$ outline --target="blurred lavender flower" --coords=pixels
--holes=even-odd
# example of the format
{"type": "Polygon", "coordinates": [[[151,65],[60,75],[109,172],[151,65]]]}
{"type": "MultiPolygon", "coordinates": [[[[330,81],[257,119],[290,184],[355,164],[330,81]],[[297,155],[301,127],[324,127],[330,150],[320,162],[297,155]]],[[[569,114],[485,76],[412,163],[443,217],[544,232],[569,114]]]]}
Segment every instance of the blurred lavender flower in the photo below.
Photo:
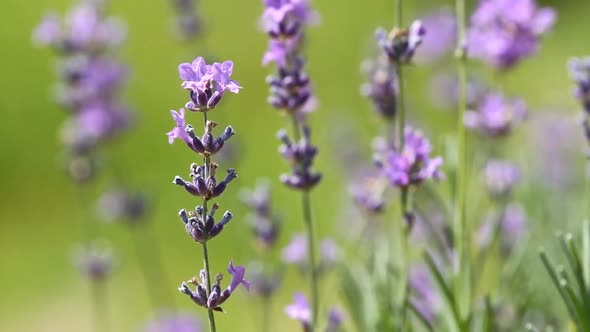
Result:
{"type": "Polygon", "coordinates": [[[455,16],[452,11],[446,8],[439,8],[429,13],[420,19],[427,33],[422,36],[422,42],[415,52],[414,59],[415,63],[433,63],[448,55],[455,48],[457,36],[457,21],[455,16]]]}
{"type": "Polygon", "coordinates": [[[180,314],[166,313],[154,319],[147,324],[142,331],[145,332],[200,332],[204,331],[202,328],[201,322],[195,318],[193,314],[180,314]]]}
{"type": "Polygon", "coordinates": [[[204,269],[201,271],[200,276],[201,282],[195,276],[187,282],[183,282],[179,288],[179,291],[189,296],[197,305],[217,311],[223,311],[220,306],[227,300],[239,285],[243,285],[247,289],[249,289],[249,282],[244,279],[245,269],[243,266],[234,266],[231,260],[227,270],[232,277],[232,281],[225,291],[221,289],[221,282],[223,278],[222,274],[217,275],[213,284],[208,298],[207,299],[208,287],[204,269]],[[187,283],[192,284],[196,286],[196,290],[192,291],[187,283]]]}
{"type": "Polygon", "coordinates": [[[441,157],[430,158],[432,149],[429,141],[423,135],[420,131],[407,127],[404,132],[405,140],[403,151],[399,152],[394,148],[389,148],[382,151],[377,151],[376,162],[385,177],[389,180],[392,185],[403,188],[413,185],[418,185],[428,179],[441,179],[443,175],[440,169],[443,162],[441,157]]]}
{"type": "Polygon", "coordinates": [[[352,184],[349,188],[350,193],[358,207],[369,213],[380,213],[384,210],[385,202],[384,194],[386,185],[382,179],[381,175],[376,173],[368,173],[370,174],[360,175],[354,178],[360,179],[357,182],[352,184]]]}
{"type": "Polygon", "coordinates": [[[336,332],[341,331],[342,325],[343,323],[346,318],[344,312],[336,308],[330,308],[328,312],[328,323],[326,329],[323,331],[328,332],[336,332]]]}
{"type": "Polygon", "coordinates": [[[532,55],[537,51],[540,37],[552,27],[556,18],[555,10],[547,7],[537,8],[535,0],[480,0],[479,4],[471,18],[471,26],[468,33],[468,54],[473,57],[481,59],[494,68],[501,70],[505,70],[513,67],[523,59],[532,55]]]}
{"type": "Polygon", "coordinates": [[[312,315],[310,307],[308,302],[304,294],[300,293],[295,293],[294,298],[294,303],[286,307],[285,308],[285,312],[292,320],[298,320],[302,324],[304,332],[308,332],[311,331],[311,327],[312,315]]]}
{"type": "Polygon", "coordinates": [[[186,108],[192,111],[202,112],[214,109],[221,100],[225,92],[229,91],[233,93],[238,93],[241,87],[236,81],[230,78],[233,71],[233,61],[228,61],[207,65],[202,57],[198,57],[191,63],[183,63],[178,67],[180,77],[183,81],[182,86],[185,89],[190,91],[190,101],[186,104],[186,108]]]}
{"type": "Polygon", "coordinates": [[[361,86],[361,93],[365,96],[371,99],[372,102],[379,115],[387,119],[392,119],[395,117],[397,109],[397,98],[398,82],[392,64],[379,58],[377,61],[365,61],[363,64],[363,70],[367,73],[369,82],[366,83],[361,86]]]}
{"type": "Polygon", "coordinates": [[[379,28],[376,32],[376,40],[389,60],[391,62],[397,64],[406,64],[411,63],[417,48],[422,43],[422,39],[426,33],[426,30],[421,21],[414,21],[408,29],[395,28],[388,33],[385,29],[379,28]]]}
{"type": "Polygon", "coordinates": [[[526,212],[520,203],[510,203],[500,212],[500,216],[490,212],[484,219],[476,235],[476,240],[479,246],[483,248],[488,247],[491,243],[495,235],[495,231],[499,231],[499,237],[504,252],[509,252],[522,241],[527,231],[527,217],[526,212]]]}
{"type": "MultiPolygon", "coordinates": [[[[286,263],[297,265],[301,270],[306,271],[308,254],[307,239],[304,234],[296,234],[293,235],[289,244],[282,250],[281,255],[282,260],[286,263]]],[[[321,241],[319,246],[320,248],[320,262],[318,267],[318,271],[326,271],[336,263],[339,261],[340,257],[339,249],[334,240],[327,238],[321,241]]]]}
{"type": "Polygon", "coordinates": [[[249,264],[249,274],[250,290],[253,294],[258,296],[262,298],[267,298],[271,297],[275,293],[279,286],[282,280],[282,272],[280,271],[275,272],[269,275],[265,274],[262,264],[257,263],[249,264]]]}
{"type": "Polygon", "coordinates": [[[80,52],[87,53],[96,53],[108,48],[120,45],[124,40],[126,35],[126,30],[121,22],[117,19],[103,17],[103,10],[100,5],[89,1],[82,1],[61,21],[59,16],[55,13],[48,13],[34,32],[33,37],[35,42],[40,45],[52,47],[61,52],[72,53],[80,52]]]}
{"type": "Polygon", "coordinates": [[[270,194],[270,187],[268,181],[259,181],[255,188],[252,190],[243,190],[240,194],[241,199],[252,211],[248,218],[252,227],[254,233],[259,243],[263,249],[270,249],[276,242],[280,229],[281,219],[271,211],[270,194]]]}
{"type": "Polygon", "coordinates": [[[196,11],[197,4],[197,0],[171,0],[174,9],[176,13],[175,22],[175,30],[179,36],[181,38],[185,40],[192,40],[200,36],[202,25],[201,20],[196,11]]]}
{"type": "Polygon", "coordinates": [[[321,173],[316,173],[312,171],[313,162],[318,150],[316,147],[311,144],[311,130],[306,125],[303,129],[303,136],[299,142],[294,142],[290,139],[285,131],[281,130],[278,135],[279,138],[283,143],[279,149],[279,151],[282,155],[292,166],[292,174],[282,174],[280,178],[281,182],[289,187],[297,190],[308,191],[315,187],[321,181],[321,173]]]}
{"type": "MultiPolygon", "coordinates": [[[[454,110],[457,110],[459,102],[459,82],[456,73],[450,73],[445,71],[435,74],[430,82],[430,95],[434,106],[438,108],[454,110]]],[[[487,93],[487,87],[478,78],[473,76],[468,78],[467,89],[467,104],[469,108],[474,108],[487,93]]]]}
{"type": "Polygon", "coordinates": [[[485,181],[488,192],[493,198],[505,198],[509,196],[515,186],[520,182],[521,175],[519,167],[510,162],[499,160],[489,160],[484,168],[485,181]]]}
{"type": "Polygon", "coordinates": [[[131,192],[124,188],[116,188],[107,192],[106,192],[100,197],[97,205],[98,213],[104,219],[108,221],[123,221],[132,224],[139,224],[145,216],[147,208],[147,203],[146,198],[142,192],[131,192]]]}
{"type": "Polygon", "coordinates": [[[112,249],[106,242],[100,241],[95,241],[80,248],[75,255],[74,260],[74,265],[88,278],[93,281],[103,281],[109,276],[113,269],[115,264],[112,249]]]}
{"type": "Polygon", "coordinates": [[[526,118],[528,111],[525,102],[521,99],[507,99],[502,94],[495,92],[490,92],[480,100],[479,104],[476,111],[468,111],[465,115],[465,124],[469,129],[477,130],[482,134],[494,138],[500,138],[508,136],[512,131],[514,127],[526,118]]]}
{"type": "Polygon", "coordinates": [[[409,286],[412,291],[412,301],[414,305],[423,317],[431,323],[433,323],[438,312],[440,310],[441,302],[431,276],[427,267],[423,264],[416,264],[411,266],[409,274],[409,286]]]}
{"type": "Polygon", "coordinates": [[[590,57],[578,59],[574,58],[569,61],[570,73],[573,80],[576,84],[574,94],[578,99],[582,105],[585,112],[582,124],[583,124],[584,131],[587,141],[590,142],[590,57]]]}

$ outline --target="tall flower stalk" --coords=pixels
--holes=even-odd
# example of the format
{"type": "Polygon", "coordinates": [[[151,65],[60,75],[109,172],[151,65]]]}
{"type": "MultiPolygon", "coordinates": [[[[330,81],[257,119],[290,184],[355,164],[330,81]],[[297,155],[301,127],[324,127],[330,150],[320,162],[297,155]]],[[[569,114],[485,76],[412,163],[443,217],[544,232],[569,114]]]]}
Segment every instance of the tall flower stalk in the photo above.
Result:
{"type": "Polygon", "coordinates": [[[241,266],[234,266],[231,260],[227,271],[233,277],[230,285],[226,290],[221,289],[222,274],[217,274],[212,284],[208,241],[219,235],[232,218],[231,212],[226,211],[219,222],[215,224],[215,214],[219,207],[216,202],[209,207],[209,201],[221,195],[226,189],[229,183],[238,177],[236,171],[230,168],[223,180],[217,181],[216,172],[219,165],[213,162],[211,157],[220,151],[224,145],[235,133],[231,126],[226,127],[220,136],[214,137],[213,130],[218,124],[208,119],[208,112],[216,108],[226,91],[238,93],[241,86],[230,78],[233,70],[233,62],[229,61],[207,65],[202,57],[198,57],[191,63],[184,63],[179,66],[179,76],[183,80],[182,87],[189,92],[190,101],[185,106],[190,112],[199,112],[203,114],[204,132],[203,136],[197,136],[194,128],[185,122],[185,110],[181,108],[179,112],[170,111],[176,125],[168,134],[170,144],[177,139],[181,140],[195,153],[202,157],[202,164],[192,163],[189,169],[192,181],[186,181],[179,176],[174,177],[173,183],[184,188],[191,195],[201,199],[201,204],[192,211],[181,210],[179,216],[191,238],[202,246],[203,268],[200,273],[200,278],[194,277],[180,285],[179,291],[187,295],[194,303],[207,309],[210,332],[216,332],[214,311],[223,311],[220,306],[228,299],[236,288],[241,284],[248,289],[249,283],[244,279],[245,268],[241,266]],[[192,290],[187,284],[195,285],[197,290],[192,290]]]}
{"type": "Polygon", "coordinates": [[[317,14],[311,10],[307,0],[264,0],[265,9],[262,19],[263,30],[269,35],[270,39],[268,49],[263,58],[263,64],[274,62],[279,70],[276,76],[271,76],[267,80],[271,88],[271,95],[268,100],[276,109],[284,113],[289,119],[292,125],[293,142],[285,131],[280,131],[279,137],[283,143],[280,149],[283,156],[291,165],[293,173],[281,175],[281,182],[290,187],[301,192],[301,203],[304,225],[307,236],[309,273],[310,278],[311,316],[309,327],[310,331],[314,331],[317,326],[317,320],[319,309],[318,271],[310,197],[310,192],[320,181],[321,175],[311,169],[318,149],[311,145],[311,130],[306,124],[306,115],[314,109],[315,103],[312,93],[309,79],[304,70],[305,61],[301,53],[304,37],[304,26],[314,21],[317,14]]]}

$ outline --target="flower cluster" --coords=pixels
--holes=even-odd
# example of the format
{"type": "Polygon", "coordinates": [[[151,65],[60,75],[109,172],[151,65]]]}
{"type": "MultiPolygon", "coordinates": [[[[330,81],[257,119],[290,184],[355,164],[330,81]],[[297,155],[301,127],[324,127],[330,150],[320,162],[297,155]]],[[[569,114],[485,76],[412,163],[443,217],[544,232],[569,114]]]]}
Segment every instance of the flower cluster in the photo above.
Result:
{"type": "MultiPolygon", "coordinates": [[[[312,331],[312,315],[309,304],[304,295],[300,293],[296,293],[294,296],[294,302],[284,309],[285,313],[292,319],[300,322],[304,332],[308,332],[312,331]]],[[[335,308],[331,308],[328,312],[327,326],[325,327],[324,332],[335,332],[342,331],[342,325],[345,318],[343,313],[339,310],[335,308]]]]}
{"type": "Polygon", "coordinates": [[[402,188],[406,188],[420,184],[424,181],[430,179],[440,180],[443,175],[440,169],[443,162],[442,157],[437,157],[431,158],[432,149],[429,141],[423,135],[420,131],[407,127],[404,133],[404,139],[405,143],[402,152],[395,148],[387,148],[381,151],[377,151],[376,160],[377,165],[381,170],[383,174],[389,181],[393,185],[402,188]]]}
{"type": "MultiPolygon", "coordinates": [[[[217,202],[208,207],[208,202],[214,198],[219,197],[225,190],[230,182],[237,178],[236,170],[229,168],[224,180],[218,181],[216,177],[217,164],[211,161],[211,157],[222,150],[226,141],[235,134],[232,127],[228,126],[220,137],[214,138],[213,131],[217,123],[207,120],[207,113],[212,110],[218,105],[226,91],[237,93],[241,87],[238,83],[230,78],[233,70],[233,63],[228,61],[208,65],[202,57],[198,57],[191,63],[184,63],[179,66],[179,75],[184,89],[188,90],[190,99],[185,107],[191,111],[204,113],[204,133],[201,137],[197,136],[193,127],[185,122],[185,110],[180,108],[179,112],[171,111],[172,117],[176,125],[167,135],[171,145],[177,138],[181,140],[194,152],[203,157],[203,164],[192,163],[190,167],[190,176],[193,181],[185,181],[179,175],[174,178],[173,183],[182,187],[191,195],[201,198],[202,204],[197,206],[194,211],[180,210],[179,215],[187,233],[198,243],[202,243],[206,263],[208,258],[206,247],[208,241],[219,235],[232,218],[231,212],[226,211],[219,222],[215,223],[215,215],[219,207],[217,202]]],[[[217,275],[214,285],[209,285],[210,273],[207,262],[206,269],[201,272],[201,283],[195,278],[188,282],[197,286],[196,291],[192,291],[187,284],[183,283],[179,290],[188,295],[197,304],[211,310],[221,311],[220,305],[225,302],[236,288],[241,284],[247,287],[248,283],[244,278],[245,268],[241,266],[234,266],[232,261],[227,271],[233,276],[231,285],[227,289],[222,291],[220,285],[222,278],[221,274],[217,275]]],[[[212,315],[210,310],[210,320],[212,315]]]]}
{"type": "Polygon", "coordinates": [[[384,61],[383,58],[379,58],[375,61],[367,61],[363,66],[368,76],[368,83],[363,84],[361,87],[361,93],[365,96],[369,98],[372,102],[379,115],[387,119],[392,119],[395,117],[397,109],[397,99],[398,85],[397,78],[390,62],[388,61],[384,61]]]}
{"type": "Polygon", "coordinates": [[[303,129],[303,136],[298,142],[294,142],[290,139],[285,131],[280,131],[278,136],[283,143],[279,149],[280,153],[292,166],[292,174],[283,174],[280,179],[282,183],[294,189],[308,191],[317,185],[321,179],[321,174],[313,171],[312,168],[314,159],[317,153],[317,148],[311,144],[311,133],[309,127],[305,126],[303,129]]]}
{"type": "Polygon", "coordinates": [[[464,121],[466,126],[471,129],[479,131],[483,135],[493,138],[502,138],[508,136],[512,131],[514,127],[525,119],[528,112],[527,107],[524,101],[520,99],[508,99],[501,94],[496,92],[490,92],[481,98],[477,106],[477,110],[466,112],[464,121]]]}
{"type": "Polygon", "coordinates": [[[125,29],[118,20],[104,16],[104,10],[98,2],[82,1],[62,20],[56,13],[48,14],[34,32],[34,38],[37,44],[52,47],[59,55],[58,72],[60,81],[56,89],[58,102],[69,111],[70,117],[65,122],[61,136],[70,156],[68,163],[68,168],[72,177],[78,181],[86,180],[94,175],[92,151],[99,144],[114,137],[129,127],[132,121],[131,112],[117,97],[126,78],[126,68],[107,53],[121,44],[125,37],[125,29]]]}
{"type": "Polygon", "coordinates": [[[389,60],[391,62],[395,64],[406,64],[411,63],[416,50],[421,43],[423,37],[426,33],[426,30],[421,21],[414,21],[408,29],[395,28],[388,33],[387,31],[382,28],[378,29],[376,33],[376,38],[379,45],[389,60]]]}
{"type": "Polygon", "coordinates": [[[585,58],[575,58],[570,60],[569,64],[570,74],[576,85],[574,92],[574,94],[583,106],[584,114],[583,126],[586,138],[590,143],[590,56],[585,58]]]}
{"type": "Polygon", "coordinates": [[[471,24],[468,34],[468,54],[473,57],[481,59],[494,68],[501,70],[505,70],[513,67],[525,58],[531,56],[537,51],[540,37],[552,27],[556,18],[554,10],[550,8],[537,8],[534,0],[481,0],[477,8],[471,17],[471,24]]]}
{"type": "Polygon", "coordinates": [[[217,311],[223,311],[220,306],[228,299],[238,286],[242,285],[248,289],[249,287],[249,282],[244,279],[245,272],[245,268],[241,266],[234,266],[231,260],[227,270],[232,277],[230,285],[223,291],[221,287],[221,282],[223,279],[223,275],[219,274],[215,277],[215,281],[209,292],[208,290],[207,279],[205,270],[201,270],[200,277],[200,281],[195,277],[188,281],[181,284],[179,291],[190,297],[197,305],[217,311]],[[194,291],[188,285],[189,283],[197,287],[194,291]]]}
{"type": "Polygon", "coordinates": [[[188,40],[192,40],[200,36],[202,28],[201,24],[202,24],[201,20],[196,11],[197,3],[196,5],[197,0],[171,0],[174,9],[176,13],[175,22],[175,31],[181,39],[188,40]]]}

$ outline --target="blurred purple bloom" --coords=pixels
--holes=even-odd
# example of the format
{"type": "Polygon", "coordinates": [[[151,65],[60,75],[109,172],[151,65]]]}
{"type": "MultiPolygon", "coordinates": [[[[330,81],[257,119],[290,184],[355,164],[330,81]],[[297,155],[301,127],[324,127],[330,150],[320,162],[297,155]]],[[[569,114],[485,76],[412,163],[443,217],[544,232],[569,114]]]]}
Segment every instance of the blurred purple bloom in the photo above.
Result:
{"type": "Polygon", "coordinates": [[[290,243],[283,249],[281,253],[281,257],[284,262],[292,264],[303,265],[307,258],[307,240],[304,234],[295,234],[291,239],[290,243]]]}
{"type": "Polygon", "coordinates": [[[486,165],[484,171],[486,187],[492,197],[500,198],[504,198],[511,193],[514,187],[520,182],[521,174],[519,168],[511,162],[499,160],[489,160],[486,165]]]}
{"type": "Polygon", "coordinates": [[[176,22],[176,31],[181,38],[187,40],[191,40],[199,36],[201,29],[201,22],[200,18],[197,14],[196,9],[196,0],[171,0],[176,13],[175,24],[176,22]]]}
{"type": "Polygon", "coordinates": [[[254,263],[249,266],[249,273],[250,291],[254,294],[264,298],[271,297],[275,293],[278,288],[280,284],[282,279],[282,275],[281,271],[276,272],[268,275],[264,273],[263,269],[261,264],[254,263]]]}
{"type": "Polygon", "coordinates": [[[501,241],[502,248],[505,252],[509,252],[513,248],[519,244],[526,234],[527,228],[527,214],[523,207],[518,203],[510,203],[500,212],[500,216],[493,213],[489,213],[481,224],[476,236],[477,243],[481,247],[488,247],[493,239],[495,231],[499,231],[499,238],[501,241]]]}
{"type": "Polygon", "coordinates": [[[523,59],[532,55],[537,51],[540,37],[552,27],[556,18],[555,10],[547,7],[537,8],[535,0],[480,0],[479,4],[471,18],[471,26],[468,33],[468,55],[481,59],[496,69],[505,70],[514,66],[523,59]]]}
{"type": "Polygon", "coordinates": [[[94,281],[102,281],[111,274],[115,264],[112,250],[108,244],[99,241],[95,241],[80,248],[74,258],[74,263],[82,273],[86,275],[90,279],[94,281]]]}
{"type": "Polygon", "coordinates": [[[422,42],[422,37],[426,34],[426,30],[421,21],[413,21],[408,30],[396,28],[389,33],[382,28],[379,28],[376,32],[376,39],[379,45],[385,54],[392,63],[400,64],[401,63],[411,63],[417,48],[422,42]]]}
{"type": "Polygon", "coordinates": [[[404,132],[405,142],[403,151],[399,152],[395,149],[388,149],[377,153],[377,163],[385,177],[389,180],[392,185],[404,188],[413,185],[418,185],[428,179],[441,179],[443,175],[440,169],[443,162],[441,157],[430,158],[432,150],[429,142],[420,131],[407,127],[404,132]]]}
{"type": "Polygon", "coordinates": [[[422,36],[422,42],[415,52],[414,59],[415,63],[433,63],[452,52],[456,45],[457,33],[457,21],[455,16],[451,10],[444,8],[433,11],[420,19],[427,33],[422,36]]]}
{"type": "Polygon", "coordinates": [[[358,206],[363,210],[370,213],[378,213],[382,212],[385,206],[385,197],[384,199],[385,184],[380,175],[381,174],[371,173],[369,174],[361,175],[357,176],[358,180],[357,182],[350,185],[349,190],[351,195],[358,206]]]}
{"type": "Polygon", "coordinates": [[[224,93],[227,91],[234,93],[238,93],[241,87],[238,83],[230,78],[233,71],[233,61],[227,61],[220,63],[216,62],[210,65],[206,64],[204,58],[198,57],[191,63],[182,63],[178,68],[180,78],[183,80],[182,87],[190,91],[190,100],[185,107],[192,111],[206,111],[215,108],[220,101],[224,93]]]}
{"type": "Polygon", "coordinates": [[[166,313],[156,318],[151,321],[144,327],[143,332],[200,332],[204,331],[202,328],[201,322],[195,318],[193,314],[188,314],[166,313]]]}
{"type": "Polygon", "coordinates": [[[259,244],[265,249],[272,247],[276,242],[279,233],[281,220],[278,216],[274,215],[270,206],[270,192],[269,183],[261,180],[253,190],[243,190],[240,195],[241,200],[253,211],[248,218],[259,244]]]}
{"type": "Polygon", "coordinates": [[[465,115],[465,124],[468,128],[476,130],[485,135],[495,138],[505,137],[510,134],[515,126],[526,118],[528,111],[525,102],[521,99],[507,99],[502,94],[495,92],[490,92],[480,100],[479,104],[476,111],[468,111],[465,115]]]}
{"type": "Polygon", "coordinates": [[[570,75],[576,86],[574,91],[574,95],[579,99],[586,113],[590,116],[590,57],[583,58],[574,58],[570,59],[568,64],[570,75]]]}
{"type": "Polygon", "coordinates": [[[290,305],[285,308],[285,312],[290,318],[294,320],[298,320],[304,327],[304,332],[309,330],[312,319],[312,314],[307,300],[304,294],[300,293],[294,293],[294,302],[290,305]]]}
{"type": "Polygon", "coordinates": [[[108,221],[124,221],[130,224],[139,224],[145,216],[147,208],[147,203],[144,195],[140,192],[133,193],[123,188],[117,188],[101,195],[97,205],[99,215],[104,219],[108,221]]]}
{"type": "Polygon", "coordinates": [[[122,23],[116,19],[103,17],[101,6],[94,3],[81,1],[65,18],[63,24],[60,20],[58,15],[54,13],[48,14],[34,32],[33,38],[38,44],[43,45],[52,46],[60,51],[68,53],[85,52],[92,52],[96,50],[101,50],[119,45],[125,38],[126,31],[122,23]]]}
{"type": "MultiPolygon", "coordinates": [[[[456,73],[441,72],[434,75],[430,83],[430,95],[434,106],[438,108],[457,110],[459,102],[459,83],[456,73]]],[[[476,77],[469,77],[467,84],[467,103],[468,107],[474,107],[486,95],[487,87],[476,77]]]]}
{"type": "Polygon", "coordinates": [[[435,317],[440,309],[441,303],[436,289],[428,268],[423,264],[415,264],[410,268],[409,277],[409,286],[412,291],[412,301],[422,316],[430,322],[434,322],[435,317]]]}
{"type": "Polygon", "coordinates": [[[363,64],[364,69],[367,73],[369,81],[361,86],[361,93],[365,96],[370,98],[379,114],[384,117],[390,119],[394,118],[396,114],[397,108],[396,104],[397,100],[398,83],[393,66],[388,62],[378,60],[374,62],[368,61],[363,64]]]}
{"type": "Polygon", "coordinates": [[[328,312],[328,323],[325,332],[335,332],[340,331],[343,323],[346,318],[344,312],[336,308],[330,308],[328,312]]]}
{"type": "Polygon", "coordinates": [[[232,281],[226,290],[222,290],[220,285],[223,278],[223,274],[218,274],[215,279],[215,283],[213,284],[208,299],[206,296],[208,287],[204,270],[201,271],[200,277],[201,281],[199,282],[198,278],[194,277],[188,282],[196,286],[196,290],[194,291],[188,286],[187,282],[183,282],[179,288],[179,291],[189,296],[197,305],[217,311],[223,311],[220,305],[224,303],[238,287],[239,285],[243,285],[247,290],[249,287],[249,282],[244,279],[245,269],[243,266],[234,266],[231,260],[227,270],[232,277],[232,281]]]}

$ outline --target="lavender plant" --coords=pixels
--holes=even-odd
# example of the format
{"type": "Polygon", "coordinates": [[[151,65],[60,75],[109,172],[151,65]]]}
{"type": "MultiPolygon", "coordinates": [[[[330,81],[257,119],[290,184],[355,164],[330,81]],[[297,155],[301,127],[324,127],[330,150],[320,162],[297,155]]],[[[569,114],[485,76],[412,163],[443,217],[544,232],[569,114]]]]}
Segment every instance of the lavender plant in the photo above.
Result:
{"type": "Polygon", "coordinates": [[[179,215],[189,236],[202,247],[204,269],[200,273],[200,278],[194,277],[180,286],[179,291],[185,294],[196,304],[207,309],[210,332],[216,332],[214,311],[223,311],[221,306],[239,286],[249,287],[248,281],[244,279],[246,269],[242,266],[234,266],[231,260],[227,269],[232,278],[231,284],[223,291],[221,287],[222,274],[217,274],[211,284],[211,272],[209,264],[208,241],[218,236],[234,216],[227,210],[216,224],[215,215],[220,206],[216,203],[210,206],[208,202],[224,193],[229,183],[238,177],[235,169],[227,169],[225,178],[219,182],[216,177],[216,171],[219,165],[213,162],[212,158],[236,132],[229,125],[220,136],[214,137],[213,130],[218,124],[208,119],[208,112],[216,108],[226,92],[238,93],[241,86],[230,77],[233,71],[233,62],[229,61],[207,65],[202,57],[198,57],[191,63],[183,63],[178,68],[180,77],[183,81],[182,87],[188,91],[190,99],[185,106],[189,111],[203,114],[204,132],[200,138],[193,127],[185,122],[185,110],[170,111],[176,126],[167,134],[171,144],[177,139],[181,140],[195,153],[203,157],[202,164],[192,163],[189,169],[191,181],[185,181],[179,175],[174,178],[173,183],[184,188],[190,195],[200,198],[202,202],[193,211],[181,210],[179,215]],[[196,286],[194,291],[188,284],[196,286]]]}

